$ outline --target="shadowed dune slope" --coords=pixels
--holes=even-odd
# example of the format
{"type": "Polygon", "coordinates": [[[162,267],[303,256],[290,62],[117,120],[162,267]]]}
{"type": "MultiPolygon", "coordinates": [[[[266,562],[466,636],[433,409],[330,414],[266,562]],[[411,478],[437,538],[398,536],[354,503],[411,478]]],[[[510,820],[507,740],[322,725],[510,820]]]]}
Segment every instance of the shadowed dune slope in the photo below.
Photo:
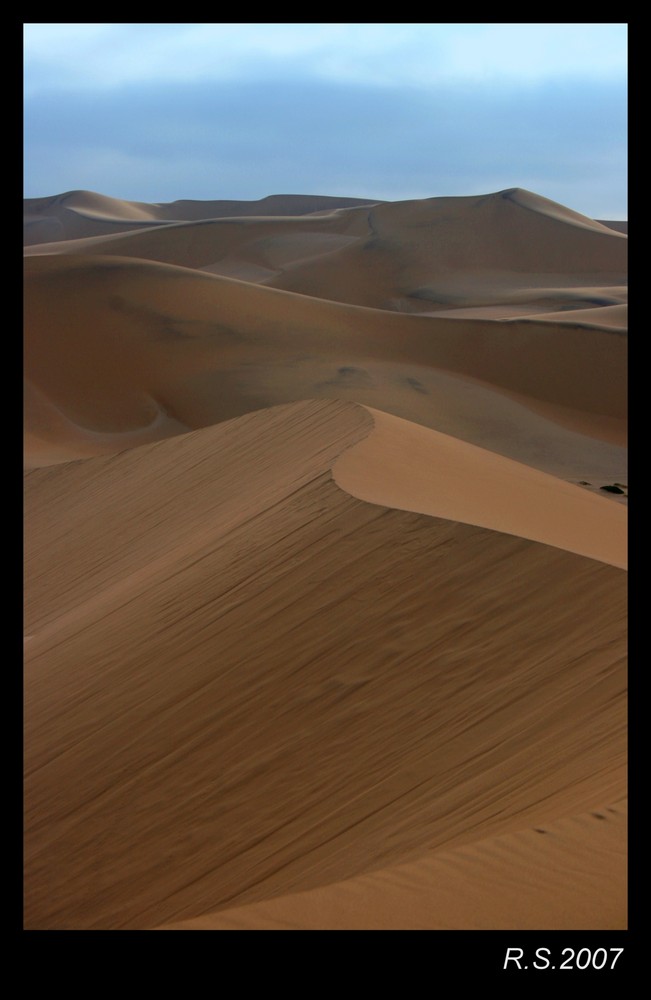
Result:
{"type": "Polygon", "coordinates": [[[286,930],[301,929],[324,930],[459,929],[492,930],[625,929],[627,925],[626,801],[579,815],[450,850],[430,852],[412,863],[382,870],[331,885],[238,908],[231,908],[159,929],[166,930],[286,930]]]}
{"type": "MultiPolygon", "coordinates": [[[[332,480],[332,464],[350,448],[350,457],[374,427],[370,412],[353,404],[324,400],[283,406],[118,454],[32,471],[26,475],[26,579],[26,925],[30,928],[146,928],[177,922],[414,863],[447,866],[435,927],[469,918],[450,902],[455,872],[462,888],[482,857],[518,844],[513,876],[529,868],[532,885],[540,882],[543,857],[531,830],[621,799],[625,790],[625,575],[620,569],[512,535],[358,501],[332,480]]],[[[547,892],[536,903],[542,927],[558,913],[547,892]]],[[[610,846],[602,851],[600,823],[593,823],[605,877],[612,878],[610,846]]],[[[600,926],[612,926],[612,909],[597,916],[600,926]]]]}
{"type": "Polygon", "coordinates": [[[628,221],[622,220],[597,220],[604,226],[612,229],[623,234],[628,235],[628,221]]]}
{"type": "Polygon", "coordinates": [[[184,429],[204,426],[268,406],[312,397],[341,398],[361,402],[460,437],[568,478],[584,478],[618,466],[608,447],[597,456],[595,469],[579,467],[590,448],[586,438],[561,430],[566,409],[583,414],[584,434],[593,420],[597,439],[602,419],[623,423],[626,415],[626,339],[598,326],[569,326],[559,322],[460,320],[403,315],[320,300],[166,264],[105,256],[47,255],[26,257],[25,304],[25,376],[35,389],[27,401],[26,428],[37,444],[27,464],[45,462],[48,433],[55,461],[65,446],[69,459],[107,451],[113,434],[115,450],[184,429]],[[526,399],[550,406],[556,423],[526,411],[526,399]],[[50,423],[43,416],[48,405],[77,430],[67,432],[61,419],[50,423]],[[453,374],[476,381],[471,384],[449,384],[453,374]],[[504,399],[507,393],[519,393],[518,406],[504,399]]]}
{"type": "Polygon", "coordinates": [[[586,308],[577,308],[546,313],[539,313],[535,315],[536,321],[548,321],[561,325],[582,326],[587,329],[600,328],[615,334],[626,333],[628,326],[628,306],[624,303],[586,308]]]}
{"type": "Polygon", "coordinates": [[[626,283],[627,239],[623,235],[528,191],[513,189],[485,196],[462,198],[444,198],[380,204],[367,210],[371,235],[318,263],[297,264],[269,282],[274,287],[363,305],[412,312],[509,302],[515,293],[515,301],[549,302],[546,312],[569,301],[567,290],[574,284],[605,286],[626,283]]]}
{"type": "Polygon", "coordinates": [[[306,259],[319,258],[367,234],[366,214],[333,211],[319,216],[288,217],[247,217],[199,220],[195,222],[170,224],[154,229],[49,243],[26,249],[27,255],[62,254],[113,255],[155,261],[220,273],[231,270],[257,267],[261,275],[257,283],[262,283],[281,272],[284,267],[306,259]]]}

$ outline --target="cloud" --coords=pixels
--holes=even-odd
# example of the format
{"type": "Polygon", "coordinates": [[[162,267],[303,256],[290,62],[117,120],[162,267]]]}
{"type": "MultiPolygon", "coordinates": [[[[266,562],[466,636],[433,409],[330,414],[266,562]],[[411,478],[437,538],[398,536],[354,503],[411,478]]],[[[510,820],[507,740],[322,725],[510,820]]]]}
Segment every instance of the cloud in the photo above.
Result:
{"type": "Polygon", "coordinates": [[[373,24],[343,23],[245,24],[229,23],[25,24],[26,94],[30,96],[53,86],[102,90],[134,83],[148,83],[280,79],[326,80],[388,87],[404,84],[427,86],[445,81],[546,80],[561,75],[571,77],[623,79],[626,73],[626,24],[373,24]]]}
{"type": "Polygon", "coordinates": [[[82,187],[133,200],[162,201],[184,198],[256,198],[279,192],[338,194],[392,199],[486,192],[512,186],[525,186],[588,214],[600,213],[600,204],[619,202],[622,214],[625,179],[625,87],[618,83],[547,84],[520,88],[442,85],[436,88],[351,86],[315,81],[262,83],[133,85],[102,93],[51,92],[32,99],[26,111],[26,194],[34,197],[82,187]]]}

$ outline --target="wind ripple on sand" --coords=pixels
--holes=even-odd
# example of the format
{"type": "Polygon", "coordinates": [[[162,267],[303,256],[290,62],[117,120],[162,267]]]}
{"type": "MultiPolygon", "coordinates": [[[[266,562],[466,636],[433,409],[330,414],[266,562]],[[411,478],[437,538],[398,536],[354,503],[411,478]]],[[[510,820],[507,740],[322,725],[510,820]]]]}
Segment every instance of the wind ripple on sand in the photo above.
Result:
{"type": "MultiPolygon", "coordinates": [[[[26,926],[41,929],[153,927],[350,879],[417,859],[430,850],[449,850],[584,812],[624,795],[626,754],[626,583],[622,570],[546,545],[484,528],[363,502],[344,492],[333,480],[331,466],[348,447],[351,457],[374,426],[368,411],[354,404],[320,401],[283,406],[115,455],[33,471],[25,475],[27,524],[26,694],[26,926]]],[[[445,926],[456,919],[442,901],[438,919],[445,926]]],[[[537,905],[543,922],[550,913],[543,895],[537,905]]],[[[615,919],[610,911],[597,917],[601,927],[615,919]]]]}
{"type": "Polygon", "coordinates": [[[626,800],[560,820],[445,851],[429,852],[415,861],[305,892],[299,892],[238,908],[230,908],[159,928],[163,930],[342,930],[405,930],[460,929],[491,930],[624,929],[627,906],[626,800]]]}

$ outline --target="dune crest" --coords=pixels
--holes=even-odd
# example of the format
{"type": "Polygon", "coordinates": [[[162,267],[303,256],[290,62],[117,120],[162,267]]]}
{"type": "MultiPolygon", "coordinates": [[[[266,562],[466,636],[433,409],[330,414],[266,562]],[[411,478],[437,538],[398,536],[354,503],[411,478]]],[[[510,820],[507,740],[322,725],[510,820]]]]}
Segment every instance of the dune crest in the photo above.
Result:
{"type": "Polygon", "coordinates": [[[26,918],[28,927],[145,928],[346,879],[420,856],[424,850],[468,842],[542,823],[623,794],[625,775],[625,704],[624,695],[625,573],[555,548],[481,528],[364,503],[343,492],[332,480],[331,463],[371,431],[370,413],[351,404],[322,401],[287,405],[122,453],[31,472],[26,476],[28,531],[26,632],[26,918]]]}
{"type": "MultiPolygon", "coordinates": [[[[565,223],[588,229],[610,234],[608,225],[592,219],[574,211],[551,200],[521,188],[515,188],[502,192],[502,196],[525,208],[565,223]]],[[[624,235],[621,231],[618,235],[624,235]]]]}
{"type": "Polygon", "coordinates": [[[230,217],[242,217],[259,215],[284,216],[298,216],[375,203],[365,199],[304,195],[275,195],[254,201],[211,201],[181,200],[170,203],[142,203],[113,198],[95,192],[78,190],[55,196],[25,200],[24,209],[30,225],[25,227],[25,244],[39,243],[44,223],[58,222],[55,238],[65,240],[110,235],[117,232],[156,227],[170,223],[230,217]],[[34,227],[35,222],[41,224],[40,230],[34,227]]]}
{"type": "Polygon", "coordinates": [[[586,814],[546,823],[544,828],[530,828],[448,851],[430,852],[411,863],[382,870],[341,883],[200,916],[190,920],[157,928],[161,930],[244,930],[248,929],[375,930],[454,930],[463,929],[484,930],[625,929],[626,895],[626,854],[625,849],[626,801],[599,807],[586,814]],[[585,852],[586,838],[590,839],[591,851],[585,852]]]}
{"type": "Polygon", "coordinates": [[[386,413],[368,408],[374,423],[374,432],[338,459],[333,471],[337,484],[359,499],[402,510],[409,510],[481,526],[541,542],[622,568],[627,566],[627,511],[575,486],[521,464],[386,413]]]}

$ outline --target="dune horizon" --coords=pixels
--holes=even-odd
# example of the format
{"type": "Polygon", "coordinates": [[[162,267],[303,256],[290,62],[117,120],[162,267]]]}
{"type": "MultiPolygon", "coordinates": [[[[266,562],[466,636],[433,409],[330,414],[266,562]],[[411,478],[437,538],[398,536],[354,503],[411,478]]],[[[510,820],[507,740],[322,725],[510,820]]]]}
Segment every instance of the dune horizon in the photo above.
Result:
{"type": "Polygon", "coordinates": [[[623,930],[627,928],[627,222],[596,220],[517,186],[483,195],[398,201],[292,194],[242,201],[131,202],[82,189],[24,201],[25,777],[25,928],[38,930],[409,929],[623,930]]]}

